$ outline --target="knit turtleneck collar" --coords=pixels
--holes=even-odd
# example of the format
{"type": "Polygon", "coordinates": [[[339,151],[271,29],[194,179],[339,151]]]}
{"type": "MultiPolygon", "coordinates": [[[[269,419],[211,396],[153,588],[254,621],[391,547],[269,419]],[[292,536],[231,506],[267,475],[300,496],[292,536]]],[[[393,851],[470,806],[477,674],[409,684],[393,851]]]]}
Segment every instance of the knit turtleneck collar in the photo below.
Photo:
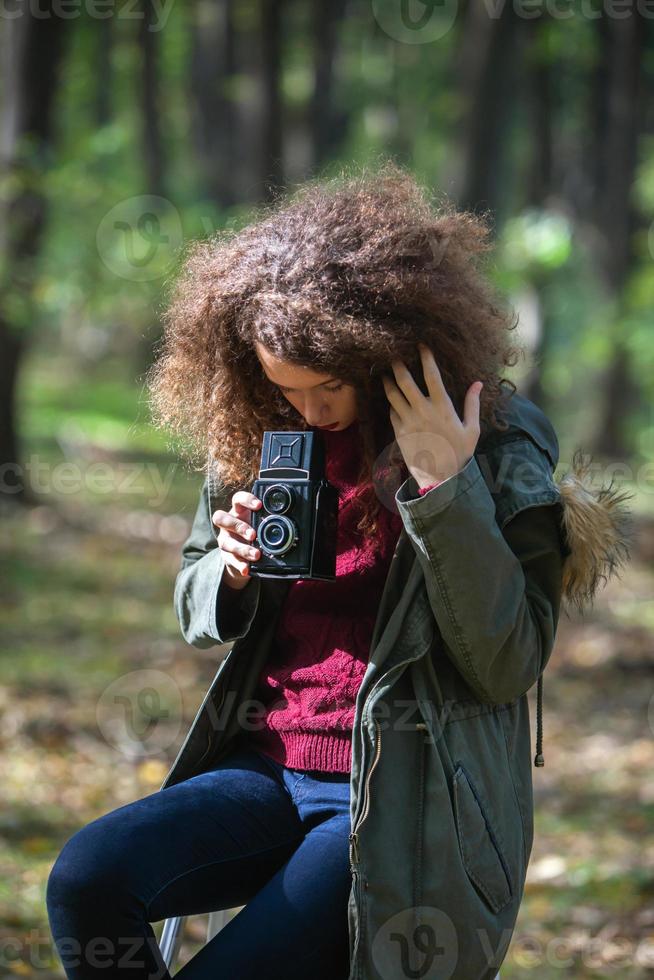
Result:
{"type": "Polygon", "coordinates": [[[342,430],[321,430],[316,427],[312,427],[314,431],[319,431],[324,443],[326,458],[326,475],[329,481],[338,486],[342,492],[348,487],[350,492],[354,493],[360,463],[361,437],[358,419],[355,419],[352,423],[342,430]]]}

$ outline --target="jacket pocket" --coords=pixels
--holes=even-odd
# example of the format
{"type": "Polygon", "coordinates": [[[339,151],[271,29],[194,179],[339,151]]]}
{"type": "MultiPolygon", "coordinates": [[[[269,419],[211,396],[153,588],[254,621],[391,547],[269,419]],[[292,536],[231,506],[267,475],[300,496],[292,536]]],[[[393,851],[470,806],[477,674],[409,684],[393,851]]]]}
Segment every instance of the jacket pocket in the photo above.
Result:
{"type": "Polygon", "coordinates": [[[506,906],[512,897],[512,891],[509,872],[497,841],[497,837],[482,804],[479,794],[473,783],[469,774],[461,764],[457,763],[452,779],[453,797],[456,825],[462,859],[468,876],[473,884],[481,894],[492,911],[496,913],[506,906]]]}

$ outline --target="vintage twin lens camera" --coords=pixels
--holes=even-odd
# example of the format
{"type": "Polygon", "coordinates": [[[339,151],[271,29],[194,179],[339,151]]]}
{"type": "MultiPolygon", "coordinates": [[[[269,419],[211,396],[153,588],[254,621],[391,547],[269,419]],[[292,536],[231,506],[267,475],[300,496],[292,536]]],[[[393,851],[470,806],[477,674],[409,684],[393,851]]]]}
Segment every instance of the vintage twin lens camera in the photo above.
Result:
{"type": "Polygon", "coordinates": [[[256,543],[262,556],[249,564],[252,576],[273,578],[334,580],[336,576],[336,550],[338,507],[338,490],[325,479],[325,447],[321,433],[314,431],[265,431],[263,437],[260,472],[252,487],[252,493],[262,500],[262,508],[251,512],[251,523],[256,533],[256,543]]]}

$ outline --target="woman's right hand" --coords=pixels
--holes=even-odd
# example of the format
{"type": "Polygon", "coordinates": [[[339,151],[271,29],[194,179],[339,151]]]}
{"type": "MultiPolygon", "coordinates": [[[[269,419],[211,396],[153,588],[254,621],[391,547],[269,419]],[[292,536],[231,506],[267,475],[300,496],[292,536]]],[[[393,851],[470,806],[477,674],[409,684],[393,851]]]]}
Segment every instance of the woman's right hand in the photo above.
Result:
{"type": "Polygon", "coordinates": [[[236,491],[232,497],[232,506],[228,513],[217,509],[212,515],[212,523],[221,530],[218,535],[218,545],[224,553],[225,568],[224,579],[229,586],[235,589],[243,589],[250,582],[249,569],[250,562],[261,558],[261,551],[251,543],[255,537],[255,532],[250,523],[250,512],[262,506],[262,501],[251,493],[244,491],[236,491]]]}

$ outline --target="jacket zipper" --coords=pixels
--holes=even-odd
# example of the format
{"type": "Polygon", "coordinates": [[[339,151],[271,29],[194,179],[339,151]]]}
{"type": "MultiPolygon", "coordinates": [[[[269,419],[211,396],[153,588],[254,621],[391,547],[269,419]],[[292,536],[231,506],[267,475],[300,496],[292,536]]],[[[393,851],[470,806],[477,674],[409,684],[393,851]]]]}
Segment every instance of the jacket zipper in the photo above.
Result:
{"type": "MultiPolygon", "coordinates": [[[[358,845],[359,837],[358,832],[369,811],[370,805],[370,783],[373,771],[379,760],[381,745],[381,730],[378,719],[373,717],[375,728],[375,749],[372,761],[367,774],[364,789],[364,803],[360,814],[352,831],[349,835],[351,872],[353,877],[355,894],[359,911],[363,902],[362,887],[362,876],[360,870],[355,866],[359,864],[359,854],[358,845]]],[[[351,963],[356,964],[361,943],[361,937],[364,926],[363,916],[359,915],[357,937],[354,949],[351,953],[351,963]]],[[[428,728],[424,723],[416,723],[417,730],[428,728]]],[[[363,888],[367,887],[367,883],[363,883],[363,888]]],[[[361,975],[358,970],[356,976],[361,975]]]]}
{"type": "MultiPolygon", "coordinates": [[[[359,864],[359,854],[358,847],[359,837],[358,832],[369,811],[370,799],[370,780],[374,769],[379,759],[381,744],[381,731],[378,719],[373,716],[375,727],[375,752],[366,777],[364,792],[364,802],[362,810],[349,836],[350,848],[350,865],[359,864]]],[[[421,655],[410,658],[394,666],[377,681],[369,695],[370,699],[377,688],[383,681],[388,682],[389,676],[397,670],[420,658],[421,655]]]]}
{"type": "MultiPolygon", "coordinates": [[[[413,903],[416,910],[422,906],[422,872],[424,801],[425,777],[425,756],[427,749],[427,738],[423,735],[419,742],[417,763],[418,777],[417,819],[416,834],[416,851],[414,869],[414,890],[413,903]]],[[[418,733],[428,731],[427,725],[423,722],[418,722],[415,727],[418,733]]]]}
{"type": "Polygon", "coordinates": [[[375,728],[375,750],[373,758],[367,774],[364,790],[364,804],[356,824],[349,836],[350,846],[350,858],[351,864],[359,864],[358,838],[358,830],[368,814],[370,802],[370,782],[372,774],[380,756],[381,738],[381,731],[378,719],[374,718],[375,728]]]}
{"type": "Polygon", "coordinates": [[[364,927],[364,919],[362,912],[364,899],[361,890],[361,876],[358,870],[352,869],[354,888],[356,911],[356,934],[353,947],[350,950],[350,967],[356,971],[354,975],[360,978],[361,972],[356,966],[362,941],[362,930],[364,927]]]}
{"type": "MultiPolygon", "coordinates": [[[[358,832],[362,823],[366,818],[368,814],[370,803],[370,782],[372,774],[380,756],[381,738],[381,732],[378,719],[374,718],[376,734],[375,751],[366,779],[364,791],[364,804],[360,815],[353,830],[349,835],[350,847],[350,860],[351,864],[359,864],[358,839],[358,832]]],[[[428,730],[425,723],[416,723],[416,730],[428,730]]],[[[359,874],[355,870],[354,874],[359,874]]]]}
{"type": "MultiPolygon", "coordinates": [[[[364,918],[362,914],[363,901],[362,886],[367,887],[358,868],[359,861],[358,840],[358,830],[368,813],[370,802],[370,782],[373,771],[380,757],[381,737],[381,730],[378,720],[373,717],[375,728],[375,749],[372,761],[367,773],[364,788],[364,805],[353,830],[349,835],[350,847],[350,857],[351,871],[353,878],[357,910],[357,936],[354,948],[351,954],[351,966],[357,962],[362,941],[362,931],[364,927],[364,918]]],[[[356,977],[360,976],[360,970],[356,968],[356,977]]]]}

